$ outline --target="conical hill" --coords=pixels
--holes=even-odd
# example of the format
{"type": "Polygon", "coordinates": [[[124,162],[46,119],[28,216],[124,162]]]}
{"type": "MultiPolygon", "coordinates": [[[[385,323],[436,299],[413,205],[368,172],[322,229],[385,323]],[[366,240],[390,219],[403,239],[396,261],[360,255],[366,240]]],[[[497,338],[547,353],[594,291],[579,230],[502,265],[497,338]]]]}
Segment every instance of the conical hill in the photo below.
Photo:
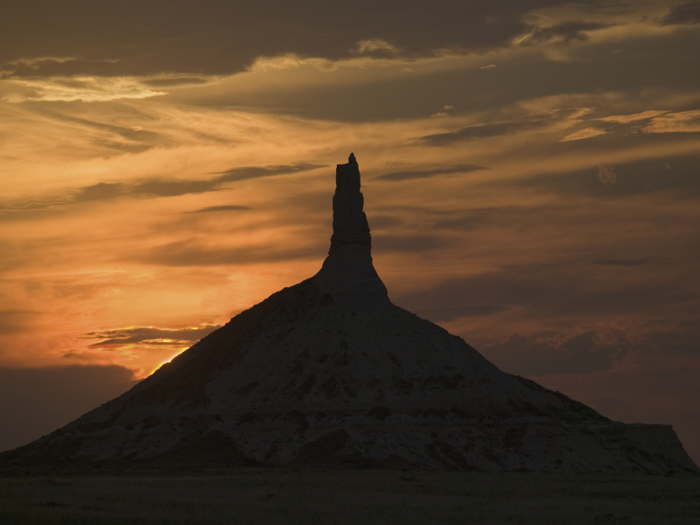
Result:
{"type": "Polygon", "coordinates": [[[333,234],[330,251],[320,271],[309,279],[280,291],[238,315],[126,393],[40,440],[4,455],[4,464],[49,464],[81,461],[114,464],[237,466],[241,465],[390,466],[412,465],[417,468],[499,471],[638,473],[698,472],[670,426],[613,423],[588,407],[525,379],[502,372],[456,335],[391,303],[372,262],[370,232],[363,208],[359,167],[352,154],[347,164],[337,166],[337,186],[333,201],[333,234]]]}

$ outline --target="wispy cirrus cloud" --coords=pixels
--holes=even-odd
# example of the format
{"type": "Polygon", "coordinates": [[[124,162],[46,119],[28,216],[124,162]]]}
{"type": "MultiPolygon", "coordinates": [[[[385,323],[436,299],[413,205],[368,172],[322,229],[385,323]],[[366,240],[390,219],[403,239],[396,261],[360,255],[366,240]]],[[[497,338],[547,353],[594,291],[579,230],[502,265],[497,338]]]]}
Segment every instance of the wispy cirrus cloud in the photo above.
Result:
{"type": "Polygon", "coordinates": [[[561,139],[560,142],[566,142],[586,139],[598,136],[607,134],[606,131],[601,129],[592,127],[588,127],[577,131],[570,134],[561,139]]]}
{"type": "Polygon", "coordinates": [[[638,123],[636,129],[645,133],[681,133],[696,132],[700,131],[700,110],[693,109],[686,111],[650,110],[637,113],[612,115],[595,119],[595,120],[616,125],[622,125],[638,123]]]}
{"type": "Polygon", "coordinates": [[[566,21],[552,26],[535,28],[530,34],[520,41],[520,46],[534,46],[544,44],[549,44],[559,46],[565,46],[577,43],[587,42],[590,39],[589,32],[613,27],[615,23],[607,23],[593,22],[577,20],[578,21],[566,21]]]}
{"type": "Polygon", "coordinates": [[[427,135],[420,138],[418,144],[428,146],[446,146],[457,142],[509,135],[527,132],[566,129],[578,122],[581,117],[591,112],[589,108],[567,108],[553,110],[548,112],[525,115],[511,120],[482,124],[473,125],[450,132],[427,135]]]}
{"type": "Polygon", "coordinates": [[[26,78],[10,78],[6,80],[21,87],[20,92],[10,92],[2,98],[4,102],[19,103],[27,101],[50,101],[71,102],[75,101],[92,102],[104,102],[121,99],[142,99],[167,94],[162,91],[156,91],[144,85],[136,79],[125,77],[72,76],[74,77],[26,78]]]}
{"type": "Polygon", "coordinates": [[[604,122],[620,123],[623,124],[645,120],[649,120],[655,117],[668,113],[668,111],[648,110],[642,112],[624,115],[612,115],[595,119],[604,122]]]}

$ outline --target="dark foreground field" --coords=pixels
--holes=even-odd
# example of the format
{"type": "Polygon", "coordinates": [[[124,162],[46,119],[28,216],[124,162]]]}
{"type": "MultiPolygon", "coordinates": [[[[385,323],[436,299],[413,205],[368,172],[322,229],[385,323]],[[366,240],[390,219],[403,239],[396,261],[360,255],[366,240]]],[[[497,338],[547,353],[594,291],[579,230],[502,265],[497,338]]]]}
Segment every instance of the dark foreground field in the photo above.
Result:
{"type": "Polygon", "coordinates": [[[206,473],[158,475],[151,473],[102,475],[98,476],[55,474],[6,475],[0,478],[0,521],[3,525],[48,524],[324,524],[552,524],[615,523],[667,525],[700,523],[700,477],[604,477],[514,474],[491,475],[487,474],[372,471],[294,471],[249,469],[206,473]]]}

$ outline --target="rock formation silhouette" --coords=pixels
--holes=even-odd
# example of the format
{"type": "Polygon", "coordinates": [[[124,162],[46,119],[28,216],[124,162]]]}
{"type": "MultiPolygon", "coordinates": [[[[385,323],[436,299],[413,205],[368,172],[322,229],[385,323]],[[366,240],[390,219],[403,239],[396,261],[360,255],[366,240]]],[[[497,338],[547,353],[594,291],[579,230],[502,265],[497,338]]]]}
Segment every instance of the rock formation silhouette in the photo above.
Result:
{"type": "Polygon", "coordinates": [[[234,318],[164,366],[123,395],[90,412],[70,424],[26,446],[3,455],[2,463],[27,465],[90,463],[192,466],[291,465],[416,468],[454,470],[608,473],[698,473],[669,425],[625,424],[611,421],[582,404],[525,379],[502,372],[456,335],[391,303],[372,262],[370,229],[363,208],[359,167],[352,153],[347,164],[337,165],[331,247],[320,271],[309,279],[278,292],[234,318]]]}

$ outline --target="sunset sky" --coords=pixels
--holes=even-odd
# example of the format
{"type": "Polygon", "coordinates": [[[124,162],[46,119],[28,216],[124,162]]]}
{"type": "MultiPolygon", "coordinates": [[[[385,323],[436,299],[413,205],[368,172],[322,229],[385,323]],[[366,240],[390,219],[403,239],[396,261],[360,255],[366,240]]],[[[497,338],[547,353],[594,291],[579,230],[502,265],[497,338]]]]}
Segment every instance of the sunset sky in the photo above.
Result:
{"type": "Polygon", "coordinates": [[[349,2],[259,0],[255,2],[132,0],[118,2],[9,0],[0,7],[0,448],[14,448],[49,432],[120,393],[239,312],[318,272],[330,243],[335,166],[354,152],[359,162],[376,266],[393,302],[458,334],[504,371],[525,376],[586,403],[616,421],[672,424],[696,464],[700,461],[700,1],[632,0],[355,1],[349,2]]]}

